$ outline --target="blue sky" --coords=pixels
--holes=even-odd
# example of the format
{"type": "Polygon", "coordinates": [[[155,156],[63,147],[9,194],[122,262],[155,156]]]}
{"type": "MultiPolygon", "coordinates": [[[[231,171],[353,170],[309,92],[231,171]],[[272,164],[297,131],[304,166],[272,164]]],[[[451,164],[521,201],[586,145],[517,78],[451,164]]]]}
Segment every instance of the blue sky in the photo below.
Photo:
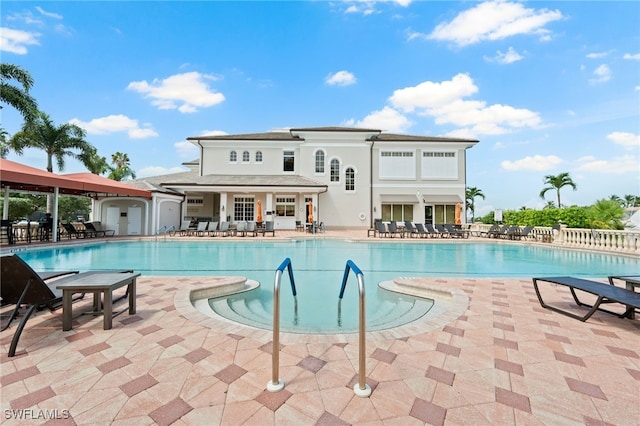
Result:
{"type": "MultiPolygon", "coordinates": [[[[587,205],[611,195],[640,194],[640,3],[635,1],[486,2],[420,1],[196,2],[54,2],[2,1],[0,47],[1,61],[22,66],[36,79],[32,94],[56,123],[73,122],[87,130],[87,139],[107,158],[117,151],[127,152],[138,177],[181,171],[180,163],[197,158],[197,150],[184,140],[191,135],[262,132],[277,128],[313,126],[358,126],[406,134],[476,138],[481,142],[467,152],[468,185],[481,189],[487,199],[477,199],[476,216],[498,208],[542,207],[545,203],[538,195],[544,186],[544,176],[569,172],[578,190],[562,189],[562,204],[587,205]]],[[[4,106],[0,125],[12,136],[23,122],[15,110],[4,106]]],[[[7,158],[45,169],[46,161],[43,152],[27,150],[21,158],[12,154],[7,158]]],[[[79,163],[68,160],[65,173],[85,171],[79,163]]],[[[555,200],[554,192],[547,192],[547,200],[555,200]]]]}

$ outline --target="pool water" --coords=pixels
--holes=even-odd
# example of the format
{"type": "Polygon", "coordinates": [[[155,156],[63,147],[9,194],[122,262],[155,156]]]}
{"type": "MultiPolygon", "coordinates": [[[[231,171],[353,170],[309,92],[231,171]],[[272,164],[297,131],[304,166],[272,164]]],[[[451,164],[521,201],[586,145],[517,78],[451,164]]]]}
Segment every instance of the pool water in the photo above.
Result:
{"type": "Polygon", "coordinates": [[[356,277],[351,273],[343,299],[340,303],[338,297],[347,260],[352,260],[362,271],[365,279],[368,329],[385,329],[409,322],[425,314],[432,305],[431,301],[386,291],[378,287],[377,283],[399,277],[523,277],[569,275],[581,277],[605,277],[609,275],[632,275],[640,273],[640,258],[558,249],[550,247],[484,242],[426,243],[373,243],[323,239],[280,242],[253,240],[233,242],[161,241],[105,242],[20,252],[20,256],[36,270],[132,269],[145,275],[182,276],[240,275],[262,283],[259,288],[248,293],[210,301],[211,308],[220,314],[235,321],[263,328],[271,328],[275,270],[287,256],[291,259],[298,295],[294,300],[291,292],[288,274],[283,274],[281,284],[281,322],[283,331],[328,333],[356,331],[358,317],[358,289],[356,277]]]}

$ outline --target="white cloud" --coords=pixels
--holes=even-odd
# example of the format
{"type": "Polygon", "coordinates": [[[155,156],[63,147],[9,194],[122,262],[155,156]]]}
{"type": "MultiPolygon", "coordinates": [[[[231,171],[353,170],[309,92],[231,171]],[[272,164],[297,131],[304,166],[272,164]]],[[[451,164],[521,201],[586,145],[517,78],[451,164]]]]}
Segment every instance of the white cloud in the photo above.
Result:
{"type": "Polygon", "coordinates": [[[523,59],[523,56],[521,55],[510,46],[508,50],[505,54],[499,50],[493,58],[484,58],[490,62],[497,62],[501,64],[509,64],[523,59]]]}
{"type": "Polygon", "coordinates": [[[408,118],[392,108],[386,106],[381,110],[372,112],[360,121],[350,120],[344,123],[347,125],[364,128],[380,129],[387,132],[394,132],[401,133],[406,132],[409,127],[413,124],[408,118]]]}
{"type": "Polygon", "coordinates": [[[592,72],[595,77],[589,80],[592,83],[602,83],[610,80],[611,76],[611,71],[608,65],[604,64],[603,64],[599,66],[592,72]]]}
{"type": "Polygon", "coordinates": [[[609,52],[594,52],[586,55],[587,58],[590,59],[600,59],[605,57],[609,55],[609,52]]]}
{"type": "Polygon", "coordinates": [[[640,135],[636,135],[631,133],[625,132],[614,132],[607,135],[607,139],[608,139],[614,143],[620,145],[626,149],[635,149],[640,148],[640,135]]]}
{"type": "Polygon", "coordinates": [[[5,27],[0,27],[0,51],[8,52],[23,55],[28,52],[27,47],[33,45],[40,45],[38,39],[41,35],[39,33],[17,30],[5,27]]]}
{"type": "Polygon", "coordinates": [[[505,161],[501,162],[501,165],[504,170],[511,171],[543,171],[550,170],[562,163],[562,159],[553,155],[544,156],[540,155],[533,155],[535,156],[530,156],[514,161],[505,161]]]}
{"type": "Polygon", "coordinates": [[[477,93],[478,88],[468,74],[458,74],[448,81],[438,82],[426,81],[415,86],[396,90],[389,99],[391,105],[408,113],[414,112],[419,115],[433,117],[437,125],[450,124],[462,127],[469,127],[465,130],[454,130],[455,135],[463,133],[475,137],[479,135],[493,135],[507,133],[511,128],[530,127],[540,126],[541,120],[538,113],[528,110],[500,104],[488,105],[483,101],[465,100],[461,98],[477,93]]]}
{"type": "Polygon", "coordinates": [[[623,59],[632,60],[640,60],[640,53],[632,54],[626,53],[625,55],[624,53],[623,59]]]}
{"type": "Polygon", "coordinates": [[[344,11],[346,13],[359,13],[365,15],[370,15],[376,13],[382,13],[376,9],[376,5],[379,3],[395,4],[404,7],[408,6],[413,0],[376,0],[378,1],[370,0],[352,0],[350,1],[346,1],[335,4],[341,5],[346,4],[347,6],[344,11]]]}
{"type": "Polygon", "coordinates": [[[629,155],[625,155],[625,156],[614,158],[610,160],[601,160],[591,156],[582,157],[578,161],[579,165],[576,170],[582,171],[599,172],[603,173],[616,174],[633,173],[637,174],[639,170],[639,159],[637,156],[629,155]]]}
{"type": "Polygon", "coordinates": [[[35,9],[42,15],[48,18],[59,19],[59,20],[63,19],[62,15],[55,13],[46,11],[40,7],[36,5],[35,9]]]}
{"type": "Polygon", "coordinates": [[[220,130],[206,130],[202,132],[201,131],[201,135],[206,136],[220,136],[227,135],[228,133],[224,131],[220,130]]]}
{"type": "Polygon", "coordinates": [[[355,84],[357,80],[354,74],[350,72],[342,70],[332,74],[329,74],[325,79],[325,83],[329,85],[347,86],[350,85],[355,84]]]}
{"type": "Polygon", "coordinates": [[[393,106],[401,109],[406,112],[412,112],[417,108],[428,108],[440,106],[448,104],[462,97],[468,96],[477,93],[478,89],[469,75],[460,73],[448,81],[438,82],[425,81],[416,86],[395,90],[389,100],[393,106]]]}
{"type": "MultiPolygon", "coordinates": [[[[549,31],[543,27],[553,21],[563,19],[562,13],[558,10],[538,9],[525,8],[522,3],[496,1],[481,3],[474,7],[458,14],[453,20],[439,24],[431,33],[423,37],[429,39],[445,41],[451,41],[460,46],[464,46],[488,40],[490,41],[503,39],[520,34],[536,34],[544,40],[549,40],[549,31]]],[[[417,36],[412,34],[411,39],[417,36]]]]}
{"type": "Polygon", "coordinates": [[[199,150],[197,146],[190,142],[185,140],[186,141],[181,141],[174,144],[174,146],[179,157],[184,159],[188,159],[190,160],[199,156],[199,150]]]}
{"type": "Polygon", "coordinates": [[[225,98],[223,94],[211,90],[206,81],[216,81],[218,78],[212,75],[195,72],[188,72],[174,75],[161,80],[155,79],[150,83],[145,80],[131,82],[127,87],[128,90],[132,90],[142,94],[152,99],[151,104],[161,109],[177,109],[183,113],[191,113],[197,111],[197,107],[209,107],[223,102],[225,98]]]}
{"type": "Polygon", "coordinates": [[[111,115],[104,117],[93,119],[87,122],[83,122],[76,117],[68,122],[78,125],[85,130],[88,134],[101,135],[126,131],[130,139],[140,139],[158,136],[158,134],[149,126],[140,127],[139,122],[124,115],[111,115]]]}
{"type": "Polygon", "coordinates": [[[141,169],[136,172],[136,178],[143,178],[168,174],[177,173],[188,171],[187,169],[181,167],[177,167],[167,168],[159,166],[149,166],[141,169]]]}

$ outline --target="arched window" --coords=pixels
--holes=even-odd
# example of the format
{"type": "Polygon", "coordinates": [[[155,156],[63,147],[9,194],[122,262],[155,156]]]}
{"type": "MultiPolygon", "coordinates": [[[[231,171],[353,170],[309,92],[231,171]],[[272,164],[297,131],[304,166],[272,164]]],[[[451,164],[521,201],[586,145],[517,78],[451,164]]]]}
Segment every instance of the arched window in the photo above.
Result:
{"type": "Polygon", "coordinates": [[[236,162],[237,160],[237,154],[235,150],[230,151],[229,160],[231,162],[236,162]]]}
{"type": "Polygon", "coordinates": [[[332,159],[330,163],[330,178],[331,182],[339,182],[340,170],[340,165],[339,160],[335,159],[332,159]]]}
{"type": "Polygon", "coordinates": [[[324,173],[325,171],[325,155],[323,151],[322,150],[318,150],[315,154],[315,172],[318,173],[324,173]]]}
{"type": "Polygon", "coordinates": [[[250,153],[247,151],[245,151],[243,152],[242,161],[246,163],[250,162],[250,153]]]}
{"type": "Polygon", "coordinates": [[[345,170],[345,190],[348,191],[355,191],[355,172],[353,168],[350,167],[345,170]]]}
{"type": "Polygon", "coordinates": [[[263,159],[263,155],[261,151],[256,151],[255,156],[255,162],[258,163],[262,163],[263,159]]]}

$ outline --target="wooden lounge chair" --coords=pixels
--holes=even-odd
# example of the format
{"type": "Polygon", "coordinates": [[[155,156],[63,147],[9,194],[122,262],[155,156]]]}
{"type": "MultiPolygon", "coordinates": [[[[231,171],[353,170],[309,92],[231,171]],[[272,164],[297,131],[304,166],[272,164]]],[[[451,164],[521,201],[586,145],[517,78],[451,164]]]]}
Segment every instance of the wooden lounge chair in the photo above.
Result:
{"type": "Polygon", "coordinates": [[[565,276],[551,277],[533,278],[533,284],[539,301],[542,307],[546,308],[579,320],[584,322],[594,314],[598,310],[624,318],[625,317],[632,318],[634,310],[640,308],[640,294],[620,287],[595,281],[565,276]],[[543,300],[539,290],[539,282],[545,282],[569,287],[571,293],[576,304],[581,307],[586,307],[590,309],[583,315],[580,315],[546,304],[543,300]],[[621,314],[601,308],[600,305],[604,303],[617,303],[626,305],[626,311],[621,314]],[[590,305],[579,300],[576,290],[595,295],[597,298],[594,304],[590,305]]]}

